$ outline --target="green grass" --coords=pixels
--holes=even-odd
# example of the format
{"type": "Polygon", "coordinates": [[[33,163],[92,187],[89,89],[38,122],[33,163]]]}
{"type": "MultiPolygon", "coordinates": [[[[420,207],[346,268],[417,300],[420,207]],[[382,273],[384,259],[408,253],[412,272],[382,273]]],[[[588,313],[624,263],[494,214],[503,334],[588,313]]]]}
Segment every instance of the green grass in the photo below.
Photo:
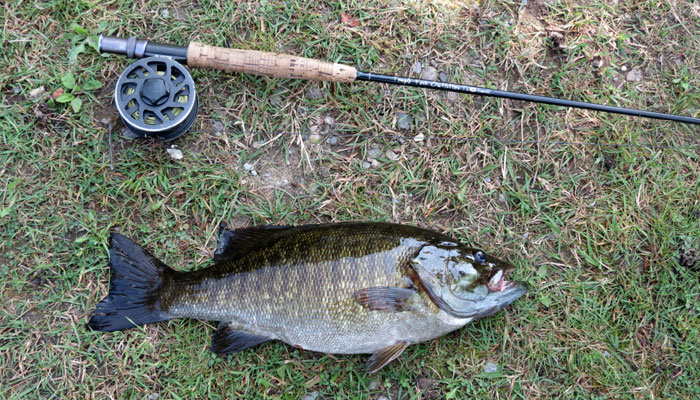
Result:
{"type": "Polygon", "coordinates": [[[2,398],[144,398],[156,392],[163,398],[299,398],[314,392],[327,399],[388,397],[392,399],[485,398],[698,398],[700,375],[700,262],[679,264],[678,256],[700,251],[700,133],[696,127],[510,101],[461,96],[454,102],[443,93],[365,83],[333,84],[266,78],[199,70],[192,71],[200,96],[200,113],[191,132],[176,142],[186,157],[176,162],[159,145],[122,139],[111,94],[118,75],[131,61],[122,57],[97,54],[91,46],[96,34],[134,35],[182,45],[193,39],[211,44],[291,53],[352,64],[367,71],[409,76],[414,62],[431,63],[455,82],[695,116],[700,114],[700,25],[693,1],[584,2],[532,0],[523,3],[487,1],[456,10],[445,1],[378,2],[183,2],[11,2],[0,8],[2,51],[0,59],[0,371],[2,398]],[[128,234],[173,267],[183,270],[208,265],[216,243],[214,235],[220,220],[236,226],[330,222],[353,220],[383,220],[414,224],[448,233],[518,265],[518,277],[531,285],[530,293],[505,311],[436,340],[410,347],[397,361],[373,376],[362,371],[366,356],[328,356],[272,342],[223,359],[207,352],[213,325],[197,321],[173,321],[111,334],[86,331],[84,322],[108,288],[106,240],[111,229],[128,234]],[[56,89],[71,92],[64,78],[69,71],[79,86],[71,93],[82,102],[79,113],[50,99],[56,89]],[[622,67],[643,69],[643,81],[627,82],[622,67]],[[396,128],[397,112],[413,116],[411,131],[396,128]],[[378,167],[362,168],[370,149],[379,147],[378,167]],[[352,15],[363,23],[354,29],[339,22],[341,11],[352,15]],[[324,98],[312,101],[305,94],[312,87],[319,87],[324,98]],[[565,36],[559,47],[547,39],[553,30],[565,36]],[[106,122],[114,124],[111,161],[106,122]],[[487,360],[500,366],[497,373],[484,373],[487,360]],[[46,92],[37,99],[28,94],[42,85],[46,92]],[[313,130],[322,135],[320,144],[309,140],[313,130]],[[242,167],[247,162],[255,166],[256,177],[242,167]],[[339,143],[333,147],[324,140],[335,134],[339,143]],[[213,126],[218,120],[226,129],[218,135],[213,126]],[[335,119],[326,134],[325,116],[335,119]],[[600,69],[592,64],[598,55],[604,62],[600,69]],[[102,88],[84,88],[95,79],[102,88]]]}

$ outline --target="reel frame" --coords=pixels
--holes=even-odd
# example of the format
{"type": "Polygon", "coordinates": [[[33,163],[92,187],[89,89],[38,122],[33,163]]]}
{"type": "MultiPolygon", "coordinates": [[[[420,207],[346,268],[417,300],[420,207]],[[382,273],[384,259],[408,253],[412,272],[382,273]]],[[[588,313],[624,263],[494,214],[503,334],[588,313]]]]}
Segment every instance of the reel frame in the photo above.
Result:
{"type": "Polygon", "coordinates": [[[121,119],[125,126],[138,137],[153,137],[162,141],[171,141],[181,136],[190,129],[198,112],[198,100],[194,81],[188,70],[181,64],[174,60],[166,57],[148,57],[139,60],[130,65],[122,72],[115,87],[114,100],[121,119]]]}

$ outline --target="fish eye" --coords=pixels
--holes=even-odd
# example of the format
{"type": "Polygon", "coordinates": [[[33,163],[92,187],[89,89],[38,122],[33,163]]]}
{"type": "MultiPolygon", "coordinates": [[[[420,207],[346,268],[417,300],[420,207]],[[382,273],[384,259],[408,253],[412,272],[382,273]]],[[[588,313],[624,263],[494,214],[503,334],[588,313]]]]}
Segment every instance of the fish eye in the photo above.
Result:
{"type": "Polygon", "coordinates": [[[474,256],[475,261],[481,264],[482,264],[486,263],[486,259],[485,254],[484,252],[479,250],[479,251],[476,252],[474,256]]]}

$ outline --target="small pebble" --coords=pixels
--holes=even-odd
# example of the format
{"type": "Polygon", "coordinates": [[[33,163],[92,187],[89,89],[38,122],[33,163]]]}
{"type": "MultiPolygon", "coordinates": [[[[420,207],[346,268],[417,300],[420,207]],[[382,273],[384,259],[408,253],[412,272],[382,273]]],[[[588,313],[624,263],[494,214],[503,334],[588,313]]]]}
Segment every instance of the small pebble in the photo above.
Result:
{"type": "Polygon", "coordinates": [[[626,80],[632,82],[638,82],[642,80],[642,73],[639,67],[634,67],[633,69],[628,72],[626,76],[626,80]]]}
{"type": "Polygon", "coordinates": [[[222,122],[220,121],[215,121],[213,125],[213,130],[214,128],[215,132],[222,132],[224,128],[224,126],[222,122]]]}
{"type": "Polygon", "coordinates": [[[623,65],[621,68],[621,71],[625,72],[628,69],[627,66],[623,65]]]}
{"type": "Polygon", "coordinates": [[[277,106],[281,105],[283,101],[280,95],[274,95],[269,98],[269,103],[273,106],[277,106]]]}
{"type": "Polygon", "coordinates": [[[391,150],[390,149],[385,152],[386,157],[390,160],[393,161],[395,161],[399,159],[398,155],[391,150]]]}
{"type": "Polygon", "coordinates": [[[529,237],[529,232],[525,232],[523,235],[523,239],[527,240],[529,237]]]}
{"type": "Polygon", "coordinates": [[[317,143],[321,141],[322,139],[321,135],[314,133],[309,136],[309,140],[314,143],[317,143]]]}
{"type": "Polygon", "coordinates": [[[329,115],[324,118],[324,123],[327,125],[334,125],[334,118],[331,116],[329,115]]]}
{"type": "Polygon", "coordinates": [[[328,144],[333,146],[337,144],[338,142],[338,137],[336,136],[331,136],[327,141],[328,144]]]}
{"type": "Polygon", "coordinates": [[[168,10],[166,9],[161,10],[161,14],[160,12],[162,18],[168,18],[170,15],[168,10]]]}
{"type": "Polygon", "coordinates": [[[33,89],[29,92],[29,97],[33,99],[35,99],[42,95],[44,92],[45,94],[45,90],[44,86],[40,86],[40,87],[33,89]]]}
{"type": "Polygon", "coordinates": [[[380,382],[376,380],[372,380],[368,385],[368,389],[372,391],[376,390],[379,388],[380,384],[380,382]]]}
{"type": "Polygon", "coordinates": [[[498,199],[498,201],[504,204],[506,203],[506,201],[505,196],[501,193],[500,192],[498,199]]]}
{"type": "Polygon", "coordinates": [[[13,88],[13,92],[15,95],[19,95],[22,91],[21,87],[17,86],[13,88]]]}
{"type": "Polygon", "coordinates": [[[610,356],[610,353],[606,350],[603,352],[603,356],[607,358],[611,357],[610,356]]]}
{"type": "Polygon", "coordinates": [[[310,394],[305,396],[304,399],[305,400],[315,400],[318,398],[319,394],[317,391],[315,391],[310,394]]]}
{"type": "Polygon", "coordinates": [[[367,153],[369,157],[377,159],[381,154],[381,151],[377,148],[372,148],[367,153]]]}
{"type": "Polygon", "coordinates": [[[431,66],[427,66],[423,71],[420,77],[425,80],[434,81],[437,79],[438,73],[437,69],[431,66]]]}
{"type": "Polygon", "coordinates": [[[253,170],[251,170],[250,173],[252,176],[256,176],[258,175],[257,171],[253,170]]]}
{"type": "Polygon", "coordinates": [[[594,58],[592,64],[595,68],[601,68],[603,65],[603,59],[600,57],[598,56],[594,58]]]}
{"type": "Polygon", "coordinates": [[[246,162],[245,164],[244,162],[243,168],[247,171],[249,171],[253,170],[253,165],[250,165],[252,164],[246,162]]]}
{"type": "Polygon", "coordinates": [[[172,158],[176,160],[180,160],[184,158],[183,154],[181,150],[176,148],[168,148],[166,150],[171,157],[172,158]]]}
{"type": "Polygon", "coordinates": [[[417,75],[421,74],[421,73],[423,69],[422,63],[420,61],[416,61],[412,67],[412,72],[417,75]]]}
{"type": "Polygon", "coordinates": [[[487,361],[485,365],[484,370],[487,373],[493,373],[498,372],[499,368],[498,365],[491,361],[487,361]]]}
{"type": "Polygon", "coordinates": [[[376,399],[379,400],[389,400],[388,397],[387,397],[383,395],[380,396],[376,399]]]}
{"type": "Polygon", "coordinates": [[[379,166],[379,162],[375,159],[372,159],[371,161],[371,165],[373,168],[377,168],[379,166]]]}
{"type": "Polygon", "coordinates": [[[303,115],[308,113],[308,110],[303,106],[299,106],[297,110],[298,114],[303,115]]]}
{"type": "Polygon", "coordinates": [[[405,130],[410,130],[411,128],[411,116],[405,113],[400,112],[398,113],[397,114],[397,125],[398,129],[405,130]]]}
{"type": "Polygon", "coordinates": [[[147,399],[150,400],[159,400],[160,397],[158,393],[153,393],[149,395],[147,399]]]}
{"type": "Polygon", "coordinates": [[[364,161],[362,165],[364,169],[369,169],[371,167],[371,163],[366,161],[364,161]]]}
{"type": "Polygon", "coordinates": [[[449,80],[449,76],[445,73],[441,71],[438,75],[440,81],[443,82],[448,82],[449,80]]]}
{"type": "Polygon", "coordinates": [[[419,142],[423,141],[425,137],[424,134],[420,133],[414,137],[414,141],[419,142]]]}
{"type": "Polygon", "coordinates": [[[485,177],[487,178],[484,178],[484,182],[489,183],[493,182],[491,181],[493,180],[489,177],[485,177]]]}
{"type": "Polygon", "coordinates": [[[323,98],[323,95],[320,89],[315,87],[311,87],[313,88],[307,88],[306,93],[306,98],[314,100],[318,100],[323,98]]]}
{"type": "Polygon", "coordinates": [[[513,25],[515,21],[514,22],[514,18],[513,20],[512,18],[508,20],[508,25],[513,25]]]}

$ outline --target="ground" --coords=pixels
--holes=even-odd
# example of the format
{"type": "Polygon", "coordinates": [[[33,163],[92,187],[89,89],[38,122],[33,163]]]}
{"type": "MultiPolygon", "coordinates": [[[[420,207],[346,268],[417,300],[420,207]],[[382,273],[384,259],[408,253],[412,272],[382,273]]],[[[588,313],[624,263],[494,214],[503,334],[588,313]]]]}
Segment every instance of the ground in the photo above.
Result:
{"type": "Polygon", "coordinates": [[[96,54],[95,35],[138,36],[162,42],[184,44],[192,40],[220,46],[282,52],[354,65],[364,71],[417,77],[432,66],[443,79],[480,86],[700,117],[700,6],[693,1],[491,1],[274,2],[160,1],[144,2],[8,2],[0,7],[3,49],[0,58],[0,320],[0,398],[370,398],[698,398],[700,315],[700,130],[688,125],[541,105],[360,82],[351,84],[314,83],[193,69],[201,106],[192,130],[175,142],[185,157],[173,160],[159,143],[124,139],[111,94],[119,74],[131,61],[116,55],[96,54]],[[116,333],[89,332],[84,326],[91,311],[108,290],[107,237],[114,230],[132,237],[174,268],[184,270],[209,265],[218,225],[301,224],[352,220],[391,221],[418,225],[446,233],[517,265],[516,277],[529,283],[531,292],[504,311],[434,341],[412,346],[392,364],[372,376],[362,371],[366,356],[330,356],[271,342],[227,358],[208,352],[213,323],[179,320],[116,333]]]}

